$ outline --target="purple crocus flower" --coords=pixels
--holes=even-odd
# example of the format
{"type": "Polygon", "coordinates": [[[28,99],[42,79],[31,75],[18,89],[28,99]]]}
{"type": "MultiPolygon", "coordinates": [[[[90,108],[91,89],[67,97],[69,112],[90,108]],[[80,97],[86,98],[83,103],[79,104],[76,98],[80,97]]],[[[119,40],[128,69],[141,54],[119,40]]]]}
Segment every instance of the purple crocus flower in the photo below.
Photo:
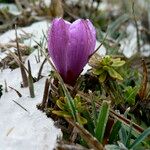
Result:
{"type": "Polygon", "coordinates": [[[74,85],[75,82],[78,77],[82,71],[84,66],[87,64],[89,57],[94,51],[95,46],[96,42],[96,32],[94,27],[90,21],[89,20],[79,19],[75,21],[72,23],[66,21],[61,18],[57,18],[52,21],[52,25],[48,32],[48,48],[49,54],[52,59],[54,63],[56,68],[60,74],[66,84],[74,85]]]}

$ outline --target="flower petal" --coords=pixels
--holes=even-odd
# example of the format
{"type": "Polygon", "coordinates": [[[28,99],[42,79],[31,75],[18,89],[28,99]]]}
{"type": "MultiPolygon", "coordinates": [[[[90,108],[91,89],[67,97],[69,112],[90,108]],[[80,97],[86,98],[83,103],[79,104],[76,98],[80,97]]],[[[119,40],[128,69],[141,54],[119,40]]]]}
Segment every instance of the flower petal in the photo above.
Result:
{"type": "Polygon", "coordinates": [[[67,64],[66,60],[67,54],[67,46],[69,37],[68,32],[69,34],[68,30],[70,26],[70,23],[63,20],[64,19],[59,18],[52,20],[52,25],[49,31],[48,32],[48,50],[51,57],[57,69],[62,76],[63,77],[65,77],[67,64]]]}
{"type": "Polygon", "coordinates": [[[88,58],[90,55],[94,50],[96,42],[96,33],[94,28],[90,22],[89,20],[87,20],[79,19],[72,23],[69,29],[69,38],[67,56],[67,79],[73,80],[73,79],[77,78],[88,61],[88,58]]]}

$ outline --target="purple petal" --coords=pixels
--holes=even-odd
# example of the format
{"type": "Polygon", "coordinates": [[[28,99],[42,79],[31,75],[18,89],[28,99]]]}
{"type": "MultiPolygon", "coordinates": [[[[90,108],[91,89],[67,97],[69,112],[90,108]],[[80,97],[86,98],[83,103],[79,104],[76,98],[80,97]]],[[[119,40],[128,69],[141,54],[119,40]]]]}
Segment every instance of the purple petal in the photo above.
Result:
{"type": "Polygon", "coordinates": [[[90,22],[89,20],[85,20],[79,19],[72,23],[69,29],[69,39],[67,55],[67,79],[71,80],[75,80],[77,78],[88,61],[88,58],[93,51],[94,51],[96,40],[96,33],[94,28],[90,22]]]}
{"type": "Polygon", "coordinates": [[[89,43],[89,47],[92,48],[88,51],[90,51],[90,55],[91,54],[94,52],[96,43],[96,31],[94,27],[90,21],[88,20],[90,19],[86,19],[87,25],[88,25],[88,29],[91,31],[87,33],[89,34],[88,37],[90,37],[89,43]]]}
{"type": "Polygon", "coordinates": [[[52,25],[49,31],[48,32],[48,47],[49,53],[57,69],[62,76],[63,77],[65,77],[67,64],[66,58],[67,56],[67,48],[69,37],[68,33],[69,34],[68,30],[70,26],[70,23],[63,20],[64,19],[59,18],[52,20],[52,25]]]}

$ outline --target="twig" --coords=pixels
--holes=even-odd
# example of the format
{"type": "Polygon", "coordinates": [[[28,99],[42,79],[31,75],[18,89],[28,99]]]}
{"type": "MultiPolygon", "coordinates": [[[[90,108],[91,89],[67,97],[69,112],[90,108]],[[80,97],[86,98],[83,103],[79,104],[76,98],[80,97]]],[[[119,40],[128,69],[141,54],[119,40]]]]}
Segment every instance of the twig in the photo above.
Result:
{"type": "Polygon", "coordinates": [[[18,91],[12,87],[10,85],[9,88],[15,91],[19,97],[22,97],[22,94],[18,91]]]}
{"type": "Polygon", "coordinates": [[[36,61],[36,63],[39,63],[38,59],[36,55],[34,55],[34,57],[36,61]]]}
{"type": "Polygon", "coordinates": [[[35,97],[34,90],[33,79],[31,71],[30,61],[28,59],[28,72],[29,70],[28,81],[29,89],[31,98],[34,98],[35,97]]]}
{"type": "MultiPolygon", "coordinates": [[[[21,63],[20,67],[21,75],[22,75],[23,87],[27,87],[28,86],[27,77],[24,67],[23,67],[21,63]]],[[[16,39],[16,43],[17,47],[18,57],[20,61],[21,62],[22,62],[22,58],[21,53],[19,47],[17,33],[17,29],[15,24],[15,31],[16,39]]]]}
{"type": "Polygon", "coordinates": [[[38,48],[37,53],[38,51],[37,55],[37,59],[39,63],[40,61],[40,50],[38,48]]]}
{"type": "Polygon", "coordinates": [[[49,86],[50,84],[49,79],[46,79],[45,84],[44,92],[41,106],[42,111],[45,107],[47,102],[49,90],[49,86]]]}
{"type": "Polygon", "coordinates": [[[13,127],[9,129],[6,135],[7,136],[13,131],[14,127],[13,127]]]}
{"type": "Polygon", "coordinates": [[[24,110],[29,113],[29,111],[20,104],[14,100],[12,100],[13,102],[19,106],[24,110]]]}
{"type": "Polygon", "coordinates": [[[108,33],[106,33],[106,34],[102,41],[95,51],[89,56],[89,59],[97,52],[104,43],[107,37],[108,33]]]}
{"type": "MultiPolygon", "coordinates": [[[[0,43],[0,48],[8,48],[13,47],[17,48],[17,46],[15,42],[8,42],[10,43],[6,43],[4,44],[0,43]]],[[[19,44],[19,48],[24,49],[29,48],[29,47],[23,44],[19,43],[17,44],[19,44]]]]}
{"type": "Polygon", "coordinates": [[[132,7],[133,18],[134,20],[136,29],[137,43],[137,47],[139,53],[140,51],[140,43],[139,30],[136,18],[134,10],[134,2],[133,0],[132,7]]]}
{"type": "Polygon", "coordinates": [[[47,60],[46,58],[45,58],[40,67],[38,74],[37,81],[40,79],[42,71],[44,65],[47,60]]]}
{"type": "Polygon", "coordinates": [[[67,7],[66,4],[62,3],[63,8],[66,13],[74,19],[77,20],[75,19],[79,19],[79,17],[70,12],[67,7]]]}
{"type": "Polygon", "coordinates": [[[4,80],[5,86],[5,92],[8,92],[7,84],[6,80],[4,80]]]}
{"type": "Polygon", "coordinates": [[[23,63],[24,62],[22,62],[18,59],[17,55],[8,49],[7,51],[8,51],[11,56],[12,56],[19,66],[21,66],[22,64],[22,66],[29,75],[29,71],[28,70],[23,63]]]}
{"type": "Polygon", "coordinates": [[[62,5],[62,0],[51,0],[50,8],[50,12],[53,18],[54,17],[63,17],[64,11],[62,5]]]}
{"type": "Polygon", "coordinates": [[[42,33],[46,41],[47,43],[48,41],[47,36],[45,34],[43,30],[42,29],[42,33]]]}
{"type": "Polygon", "coordinates": [[[148,73],[145,61],[143,60],[145,59],[142,59],[143,73],[143,80],[141,84],[141,89],[139,91],[139,95],[141,100],[144,100],[145,95],[146,97],[146,91],[147,93],[146,89],[147,91],[148,76],[148,73]]]}
{"type": "Polygon", "coordinates": [[[78,144],[74,145],[76,144],[72,144],[68,143],[70,144],[57,143],[56,148],[56,150],[94,150],[92,149],[86,148],[78,144]]]}

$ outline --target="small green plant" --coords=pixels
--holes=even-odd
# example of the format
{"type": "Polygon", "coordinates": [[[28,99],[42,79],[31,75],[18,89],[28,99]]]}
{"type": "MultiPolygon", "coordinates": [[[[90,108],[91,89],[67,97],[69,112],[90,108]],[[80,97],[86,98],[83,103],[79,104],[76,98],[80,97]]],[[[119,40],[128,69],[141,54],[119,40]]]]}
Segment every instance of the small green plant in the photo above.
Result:
{"type": "Polygon", "coordinates": [[[105,82],[108,78],[120,80],[123,80],[123,78],[118,71],[118,68],[124,65],[125,63],[125,61],[120,59],[121,58],[112,58],[111,56],[107,55],[105,56],[99,60],[94,60],[93,62],[95,63],[90,65],[93,67],[92,70],[93,74],[98,76],[100,82],[105,82]]]}
{"type": "MultiPolygon", "coordinates": [[[[56,102],[56,104],[60,110],[53,110],[52,113],[65,118],[73,118],[72,113],[71,115],[71,111],[68,105],[66,97],[60,97],[56,102]]],[[[73,101],[76,109],[78,113],[76,114],[77,120],[78,123],[82,125],[86,124],[87,123],[87,119],[85,119],[85,118],[81,116],[81,113],[84,111],[85,107],[81,101],[81,98],[78,96],[76,96],[73,101]]]]}

